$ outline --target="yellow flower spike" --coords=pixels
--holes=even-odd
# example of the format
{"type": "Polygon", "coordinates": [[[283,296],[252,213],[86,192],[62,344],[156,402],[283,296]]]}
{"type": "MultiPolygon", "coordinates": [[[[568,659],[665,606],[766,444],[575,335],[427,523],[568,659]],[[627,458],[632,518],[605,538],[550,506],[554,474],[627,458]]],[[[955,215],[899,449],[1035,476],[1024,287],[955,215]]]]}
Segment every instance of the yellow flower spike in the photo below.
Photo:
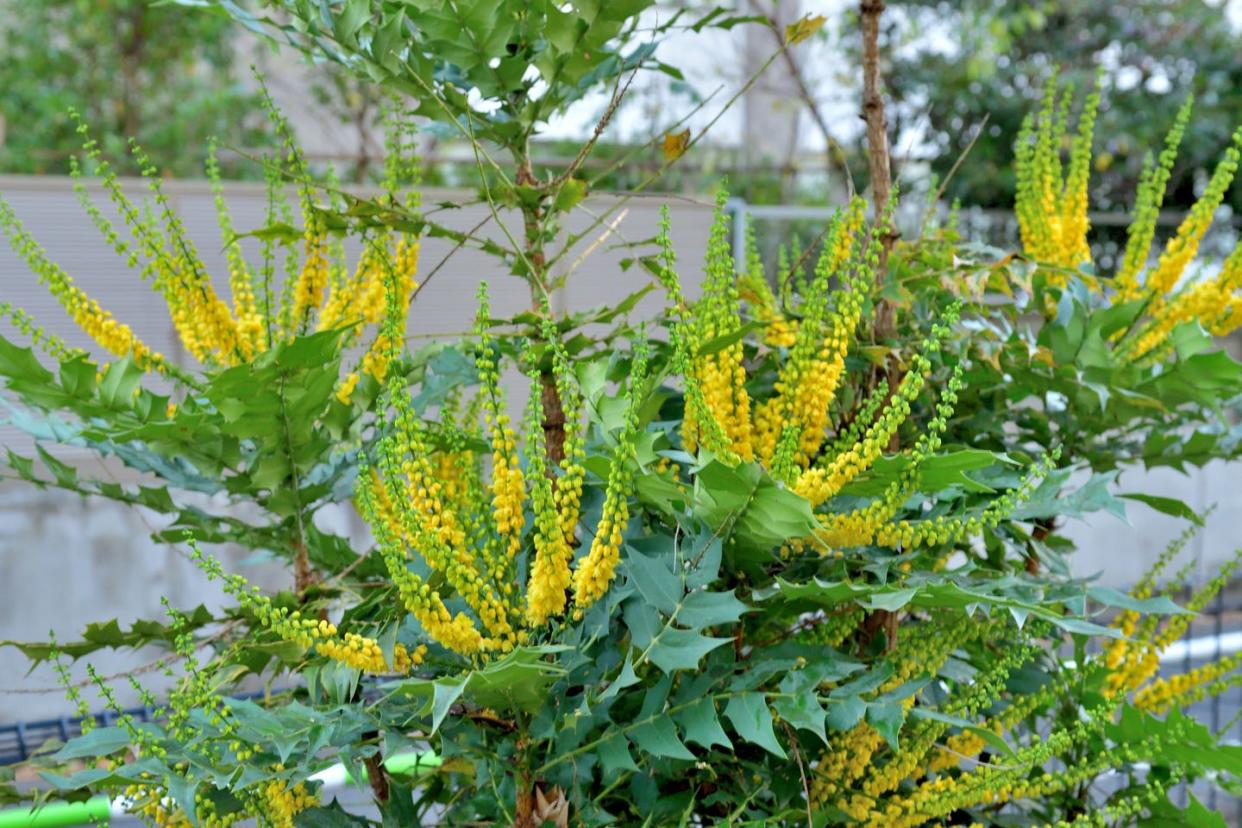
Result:
{"type": "Polygon", "coordinates": [[[925,374],[931,368],[928,360],[919,353],[907,374],[903,377],[896,393],[883,412],[868,429],[858,444],[836,456],[825,467],[811,467],[800,473],[794,482],[793,490],[816,507],[835,495],[846,485],[871,466],[887,447],[892,436],[909,415],[912,400],[916,398],[925,384],[925,374]]]}
{"type": "Polygon", "coordinates": [[[284,780],[272,780],[261,785],[261,795],[263,815],[272,828],[294,828],[294,818],[300,813],[319,804],[318,797],[301,783],[297,783],[291,786],[284,780]]]}
{"type": "Polygon", "coordinates": [[[445,579],[476,614],[489,634],[499,642],[511,642],[515,634],[510,624],[508,603],[496,591],[483,562],[465,543],[465,534],[456,515],[441,497],[442,485],[435,477],[429,461],[431,453],[418,425],[414,424],[412,411],[398,410],[398,421],[411,453],[395,460],[399,462],[405,491],[389,495],[398,506],[396,513],[404,532],[431,568],[444,573],[445,579]]]}
{"type": "Polygon", "coordinates": [[[530,373],[531,387],[525,425],[528,471],[531,482],[531,501],[535,524],[534,543],[535,551],[526,592],[525,620],[529,628],[543,626],[551,617],[559,616],[566,608],[566,592],[571,583],[570,562],[574,551],[562,531],[562,525],[553,496],[553,482],[545,460],[546,450],[542,424],[541,379],[538,370],[530,373]]]}
{"type": "MultiPolygon", "coordinates": [[[[723,189],[718,197],[717,210],[709,238],[702,295],[690,320],[692,335],[687,383],[693,382],[702,395],[703,412],[720,431],[729,452],[745,462],[754,458],[750,399],[745,387],[746,374],[743,365],[743,344],[739,341],[724,346],[712,345],[713,352],[703,353],[704,347],[723,337],[736,333],[742,326],[736,276],[728,232],[728,221],[723,209],[725,194],[723,189]]],[[[704,424],[696,415],[683,419],[683,442],[689,447],[697,446],[704,424]]]]}
{"type": "Polygon", "coordinates": [[[491,446],[492,467],[491,471],[492,517],[500,548],[496,557],[489,562],[497,579],[507,581],[521,547],[525,518],[526,487],[517,451],[516,437],[505,409],[500,383],[498,358],[487,330],[489,311],[486,283],[481,283],[478,296],[479,304],[475,330],[480,342],[476,362],[491,446]]]}
{"type": "Polygon", "coordinates": [[[1113,281],[1119,296],[1124,301],[1137,298],[1143,293],[1137,277],[1146,264],[1159,217],[1159,213],[1181,142],[1190,119],[1193,106],[1192,95],[1182,105],[1168,134],[1158,161],[1154,166],[1146,158],[1143,173],[1138,186],[1132,220],[1127,232],[1127,242],[1121,265],[1113,281]]]}
{"type": "Polygon", "coordinates": [[[740,298],[749,304],[756,319],[764,324],[764,342],[773,348],[791,348],[796,341],[797,321],[786,317],[777,298],[767,280],[757,246],[752,221],[746,224],[746,252],[747,264],[745,273],[738,276],[740,298]]]}
{"type": "Polygon", "coordinates": [[[695,372],[695,359],[704,341],[698,328],[698,320],[681,291],[678,275],[675,270],[675,252],[671,242],[669,213],[666,205],[661,210],[661,218],[657,241],[660,251],[656,259],[658,280],[667,293],[672,307],[674,320],[670,328],[673,342],[672,372],[684,380],[686,405],[681,429],[683,446],[687,452],[694,453],[701,447],[716,454],[726,462],[735,462],[739,459],[730,446],[729,438],[711,410],[702,384],[695,372]]]}
{"type": "Polygon", "coordinates": [[[582,395],[568,357],[550,314],[545,306],[542,334],[552,353],[552,371],[565,418],[563,451],[564,455],[553,489],[553,496],[562,535],[567,543],[574,544],[579,520],[585,470],[583,463],[586,455],[581,423],[583,404],[582,395]]]}
{"type": "Polygon", "coordinates": [[[1099,94],[1094,91],[1088,95],[1079,119],[1077,134],[1070,145],[1068,168],[1063,177],[1060,154],[1066,133],[1071,96],[1068,91],[1059,102],[1055,74],[1047,84],[1038,116],[1024,120],[1015,151],[1016,195],[1015,210],[1024,251],[1038,262],[1049,265],[1048,278],[1053,285],[1065,286],[1069,271],[1076,271],[1092,260],[1086,237],[1089,230],[1087,189],[1089,180],[1092,141],[1099,94]]]}
{"type": "Polygon", "coordinates": [[[167,296],[171,293],[170,311],[176,310],[173,315],[187,347],[201,362],[228,365],[235,364],[243,357],[237,324],[228,306],[217,294],[204,265],[178,214],[174,211],[164,192],[158,171],[135,140],[130,138],[131,155],[141,167],[163,226],[165,247],[158,259],[158,271],[167,296]]]}
{"type": "Polygon", "coordinates": [[[811,300],[806,303],[801,332],[777,383],[779,417],[794,443],[781,449],[765,443],[760,454],[772,465],[778,477],[787,478],[795,465],[805,467],[815,458],[824,442],[829,421],[829,408],[844,373],[846,355],[860,319],[864,297],[872,283],[879,233],[873,235],[865,254],[859,248],[858,236],[863,226],[865,203],[856,197],[830,230],[810,288],[811,300]],[[845,287],[832,295],[836,302],[829,313],[827,303],[833,278],[840,278],[845,287]],[[851,250],[861,254],[857,260],[850,262],[851,250]],[[781,462],[774,462],[778,449],[783,454],[781,462]],[[852,265],[852,272],[842,277],[847,265],[852,265]]]}
{"type": "Polygon", "coordinates": [[[317,330],[327,330],[352,324],[375,323],[382,319],[386,309],[383,290],[384,259],[389,256],[387,237],[382,235],[378,238],[369,238],[365,240],[362,252],[351,276],[332,283],[328,297],[318,315],[317,330]]]}
{"type": "Polygon", "coordinates": [[[266,321],[258,308],[253,275],[250,271],[243,256],[224,197],[214,139],[209,142],[207,173],[212,189],[217,215],[217,223],[226,242],[225,249],[233,307],[233,316],[236,322],[239,356],[247,361],[267,348],[266,321]]]}
{"type": "Polygon", "coordinates": [[[451,651],[469,657],[484,652],[487,643],[470,618],[462,613],[452,615],[442,601],[441,596],[406,566],[405,526],[397,519],[401,534],[394,534],[390,528],[390,521],[380,515],[380,503],[386,499],[393,500],[391,492],[386,491],[384,474],[370,469],[361,469],[358,501],[361,511],[371,528],[392,580],[397,587],[403,605],[419,622],[429,637],[451,651]]]}
{"type": "Polygon", "coordinates": [[[306,330],[311,316],[319,306],[329,283],[329,265],[327,236],[322,219],[311,219],[304,230],[303,249],[304,259],[293,290],[293,304],[289,314],[289,326],[285,336],[290,337],[306,330]]]}
{"type": "Polygon", "coordinates": [[[1232,143],[1215,169],[1203,193],[1193,206],[1179,227],[1174,237],[1170,239],[1146,285],[1147,291],[1161,298],[1173,289],[1181,278],[1186,267],[1196,254],[1201,240],[1211,223],[1215,213],[1231,183],[1238,167],[1242,142],[1242,127],[1234,133],[1232,143]]]}
{"type": "Polygon", "coordinates": [[[639,339],[634,348],[634,354],[627,391],[629,404],[624,425],[611,459],[602,514],[588,553],[580,559],[573,575],[574,604],[576,613],[582,614],[605,594],[614,577],[624,533],[629,517],[628,499],[633,480],[630,463],[639,432],[639,410],[643,402],[647,373],[648,348],[645,341],[639,339]]]}
{"type": "Polygon", "coordinates": [[[414,666],[422,663],[426,649],[420,645],[412,652],[400,643],[395,645],[391,664],[385,661],[380,645],[377,641],[352,633],[346,633],[343,640],[332,639],[320,641],[316,644],[315,650],[325,657],[344,664],[362,672],[372,674],[405,674],[414,666]]]}
{"type": "Polygon", "coordinates": [[[340,384],[335,392],[336,399],[345,405],[349,405],[352,399],[352,395],[360,380],[360,376],[358,372],[354,371],[347,374],[340,384]]]}
{"type": "Polygon", "coordinates": [[[1078,131],[1070,150],[1069,162],[1061,204],[1061,226],[1064,261],[1068,267],[1077,268],[1092,261],[1087,238],[1090,227],[1088,216],[1088,187],[1095,120],[1100,100],[1098,91],[1093,90],[1088,96],[1079,119],[1078,131]]]}
{"type": "Polygon", "coordinates": [[[25,229],[23,224],[6,201],[0,198],[0,229],[8,238],[15,253],[22,258],[76,324],[105,350],[119,357],[129,357],[143,370],[166,371],[169,367],[163,357],[153,351],[137,337],[129,326],[119,322],[107,311],[74,284],[72,279],[61,267],[50,260],[43,249],[25,229]]]}
{"type": "Polygon", "coordinates": [[[361,371],[381,382],[385,379],[393,354],[399,350],[405,335],[409,307],[417,290],[416,276],[420,244],[416,238],[401,236],[395,246],[395,254],[390,257],[386,249],[381,247],[376,255],[378,262],[369,277],[371,281],[361,312],[364,321],[378,320],[386,309],[393,318],[384,326],[364,355],[361,364],[361,371]]]}

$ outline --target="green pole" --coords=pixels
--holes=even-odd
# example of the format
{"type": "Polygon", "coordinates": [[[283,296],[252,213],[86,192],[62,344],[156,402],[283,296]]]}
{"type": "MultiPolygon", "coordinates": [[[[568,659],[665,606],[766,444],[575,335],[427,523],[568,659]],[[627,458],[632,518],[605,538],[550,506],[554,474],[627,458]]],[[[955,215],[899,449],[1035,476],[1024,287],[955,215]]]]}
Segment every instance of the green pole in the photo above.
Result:
{"type": "MultiPolygon", "coordinates": [[[[67,828],[86,825],[96,822],[106,822],[112,817],[111,802],[108,797],[100,795],[79,803],[54,802],[36,809],[20,807],[0,811],[0,828],[67,828]]],[[[399,774],[437,767],[442,763],[440,757],[433,752],[396,754],[383,763],[390,772],[399,774]]],[[[347,772],[342,774],[347,782],[353,782],[352,778],[347,772]]],[[[344,772],[344,767],[337,765],[330,769],[344,772]]]]}
{"type": "Polygon", "coordinates": [[[87,825],[93,822],[106,822],[111,817],[110,800],[105,796],[97,796],[83,802],[73,803],[60,802],[47,804],[39,808],[17,808],[0,811],[0,828],[61,828],[67,826],[87,825]]]}

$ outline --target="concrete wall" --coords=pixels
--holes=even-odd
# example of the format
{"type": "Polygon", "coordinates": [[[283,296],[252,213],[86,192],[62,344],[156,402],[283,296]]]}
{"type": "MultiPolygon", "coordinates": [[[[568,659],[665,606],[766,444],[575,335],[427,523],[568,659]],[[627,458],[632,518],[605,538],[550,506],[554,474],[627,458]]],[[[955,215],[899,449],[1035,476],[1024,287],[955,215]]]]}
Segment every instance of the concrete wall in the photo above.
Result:
{"type": "MultiPolygon", "coordinates": [[[[1214,577],[1242,546],[1242,463],[1217,461],[1185,474],[1169,469],[1144,470],[1136,469],[1122,473],[1116,491],[1159,495],[1181,499],[1200,513],[1211,507],[1215,507],[1204,528],[1186,545],[1169,569],[1170,574],[1183,564],[1193,561],[1192,577],[1193,583],[1202,583],[1214,577]]],[[[1185,521],[1169,517],[1141,503],[1131,501],[1126,503],[1127,520],[1123,521],[1109,514],[1097,513],[1085,521],[1074,521],[1067,525],[1067,534],[1079,546],[1072,563],[1074,574],[1082,576],[1099,575],[1101,583],[1117,587],[1128,587],[1147,571],[1172,540],[1181,535],[1188,525],[1185,521]]]]}

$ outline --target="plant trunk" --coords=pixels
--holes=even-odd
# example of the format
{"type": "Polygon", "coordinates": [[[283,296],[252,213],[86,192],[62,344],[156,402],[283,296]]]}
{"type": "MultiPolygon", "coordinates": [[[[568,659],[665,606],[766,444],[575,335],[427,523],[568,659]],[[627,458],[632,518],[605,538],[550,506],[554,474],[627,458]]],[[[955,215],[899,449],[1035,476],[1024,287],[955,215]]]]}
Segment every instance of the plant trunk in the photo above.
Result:
{"type": "Polygon", "coordinates": [[[545,371],[541,376],[541,399],[543,414],[543,426],[547,456],[549,461],[549,472],[554,473],[553,466],[561,463],[565,457],[566,418],[558,388],[553,374],[545,371]]]}
{"type": "Polygon", "coordinates": [[[367,773],[368,779],[375,801],[381,805],[387,803],[390,797],[390,783],[388,773],[384,766],[381,754],[378,752],[364,760],[364,765],[367,773]]]}
{"type": "Polygon", "coordinates": [[[309,586],[315,582],[315,574],[310,564],[306,546],[300,535],[295,542],[295,553],[293,562],[295,583],[295,594],[300,598],[309,586]]]}
{"type": "MultiPolygon", "coordinates": [[[[892,190],[891,158],[884,104],[878,41],[881,17],[885,9],[885,0],[860,0],[859,10],[863,45],[863,86],[862,117],[866,125],[867,152],[875,219],[875,232],[881,233],[875,282],[876,288],[882,288],[886,279],[888,261],[896,236],[891,224],[882,220],[889,207],[892,190]]],[[[866,646],[882,631],[886,637],[886,649],[891,649],[895,642],[898,617],[896,613],[878,609],[866,616],[861,628],[862,641],[866,646]]],[[[876,306],[873,332],[877,342],[894,336],[896,326],[894,305],[889,299],[880,299],[876,306]]],[[[900,382],[902,372],[891,355],[887,365],[874,371],[872,385],[877,384],[882,374],[887,376],[890,397],[895,393],[900,382]]],[[[899,434],[894,433],[887,448],[891,453],[900,449],[899,434]]]]}
{"type": "Polygon", "coordinates": [[[515,805],[515,814],[512,828],[537,828],[535,813],[535,806],[536,802],[534,784],[527,771],[523,769],[517,774],[516,781],[517,790],[515,805]]]}
{"type": "MultiPolygon", "coordinates": [[[[866,126],[868,160],[873,200],[873,207],[877,220],[888,207],[892,189],[891,159],[884,102],[881,90],[882,83],[878,42],[880,21],[885,7],[884,0],[860,0],[860,16],[863,44],[863,89],[862,116],[866,126]]],[[[891,227],[886,227],[881,238],[881,247],[876,279],[877,288],[882,286],[886,276],[887,260],[896,237],[891,227]]],[[[876,335],[892,336],[894,323],[892,302],[881,301],[877,308],[876,335]]]]}
{"type": "MultiPolygon", "coordinates": [[[[546,206],[541,198],[536,204],[524,204],[522,208],[525,242],[524,252],[528,265],[533,310],[538,314],[542,312],[547,301],[547,311],[551,313],[545,251],[543,247],[543,222],[546,206]]],[[[543,414],[542,427],[544,432],[549,474],[555,474],[554,469],[564,460],[564,451],[566,418],[554,375],[549,369],[541,373],[541,405],[543,414]]],[[[527,155],[519,159],[516,180],[518,186],[539,187],[527,155]]]]}

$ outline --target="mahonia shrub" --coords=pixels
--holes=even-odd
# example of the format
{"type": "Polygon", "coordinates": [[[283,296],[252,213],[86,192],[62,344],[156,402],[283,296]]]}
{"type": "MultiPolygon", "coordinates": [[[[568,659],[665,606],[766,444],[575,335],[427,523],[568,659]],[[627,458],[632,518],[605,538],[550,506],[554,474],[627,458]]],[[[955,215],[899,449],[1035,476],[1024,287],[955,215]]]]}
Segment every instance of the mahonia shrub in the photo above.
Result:
{"type": "MultiPolygon", "coordinates": [[[[1165,193],[1192,110],[1193,99],[1188,99],[1178,112],[1157,161],[1147,157],[1136,195],[1124,250],[1109,283],[1111,304],[1119,306],[1116,328],[1105,334],[1121,357],[1130,362],[1155,362],[1167,357],[1176,348],[1175,328],[1193,321],[1215,336],[1225,335],[1242,324],[1242,246],[1235,247],[1214,274],[1194,274],[1188,271],[1237,171],[1242,151],[1242,127],[1238,128],[1198,198],[1152,264],[1151,250],[1165,193]]],[[[1089,244],[1088,191],[1095,113],[1100,101],[1096,93],[1087,96],[1063,175],[1059,148],[1065,143],[1070,97],[1063,94],[1059,115],[1055,79],[1048,85],[1039,117],[1027,119],[1018,142],[1015,167],[1018,179],[1016,210],[1024,251],[1046,269],[1049,282],[1064,288],[1071,276],[1080,275],[1092,289],[1099,285],[1091,274],[1092,256],[1089,244]]]]}
{"type": "MultiPolygon", "coordinates": [[[[270,169],[273,206],[254,267],[226,228],[232,305],[219,298],[155,181],[150,210],[131,204],[104,167],[104,180],[135,241],[92,212],[109,239],[151,276],[200,371],[181,371],[139,342],[49,263],[9,209],[0,214],[17,245],[76,321],[118,358],[104,369],[10,313],[61,366],[49,372],[30,351],[4,343],[0,360],[9,389],[33,408],[79,418],[77,438],[188,491],[226,491],[259,504],[272,519],[256,526],[168,501],[166,531],[235,602],[222,616],[168,606],[166,621],[21,647],[57,667],[85,732],[33,761],[47,787],[66,798],[101,792],[113,809],[155,825],[361,826],[435,824],[570,825],[1075,825],[1203,823],[1214,816],[1169,794],[1183,781],[1236,787],[1242,753],[1182,710],[1238,684],[1236,656],[1162,675],[1161,656],[1234,574],[1231,563],[1180,607],[1171,599],[1189,572],[1168,576],[1189,531],[1127,595],[1065,574],[1058,522],[1112,498],[1109,478],[1066,492],[1073,469],[1110,474],[1140,458],[1170,465],[1229,453],[1204,414],[1238,383],[1237,366],[1184,321],[1171,322],[1172,349],[1136,345],[1178,300],[1162,264],[1109,290],[1088,268],[1086,202],[1092,97],[1062,177],[1059,155],[1067,119],[1051,94],[1018,151],[1024,258],[987,261],[948,229],[898,246],[880,274],[893,205],[845,204],[812,249],[782,254],[771,281],[752,240],[743,263],[734,261],[723,208],[710,231],[700,298],[686,298],[666,216],[645,266],[669,301],[654,324],[633,326],[621,310],[556,317],[536,289],[534,312],[495,321],[482,288],[475,331],[463,341],[408,357],[402,350],[422,219],[396,165],[383,198],[316,204],[309,172],[291,141],[270,169]],[[162,667],[179,681],[165,701],[128,679],[156,716],[142,723],[125,714],[109,679],[89,674],[113,721],[96,723],[66,664],[105,645],[134,646],[154,639],[172,650],[162,667]],[[285,551],[295,563],[297,590],[267,595],[206,548],[226,540],[285,551]],[[313,527],[317,507],[352,498],[375,542],[364,555],[313,527]],[[333,789],[342,776],[368,786],[372,806],[350,812],[333,789]],[[362,260],[348,269],[329,230],[362,233],[362,260]],[[286,177],[299,187],[303,228],[293,230],[279,199],[286,177]],[[1147,400],[1200,432],[1168,434],[1147,400]],[[506,399],[504,375],[530,378],[526,402],[506,399]],[[872,324],[883,302],[902,310],[893,331],[872,324]],[[175,384],[178,404],[142,386],[144,379],[175,384]],[[260,698],[234,695],[241,682],[258,678],[268,689],[260,698]],[[1059,408],[1016,404],[1061,396],[1059,408]]],[[[44,450],[50,481],[14,453],[8,463],[31,481],[135,503],[162,502],[155,493],[86,482],[44,450]]],[[[1184,269],[1202,232],[1192,225],[1167,261],[1184,269]]],[[[1165,162],[1149,176],[1143,204],[1158,203],[1165,162]]],[[[1144,501],[1200,523],[1187,506],[1147,497],[1144,501]]],[[[361,50],[385,45],[333,31],[361,50]]]]}
{"type": "MultiPolygon", "coordinates": [[[[200,566],[235,598],[247,626],[206,639],[191,616],[170,607],[167,628],[182,679],[154,722],[137,723],[122,714],[40,759],[46,782],[67,793],[90,788],[151,824],[364,825],[372,817],[347,811],[324,784],[338,762],[368,786],[384,824],[1061,824],[1107,824],[1179,817],[1167,793],[1182,780],[1234,778],[1242,756],[1179,709],[1236,684],[1233,657],[1182,675],[1158,676],[1159,656],[1230,577],[1226,570],[1179,608],[1161,577],[1179,545],[1128,595],[1023,566],[1027,525],[1014,517],[1058,457],[1055,445],[1033,459],[945,443],[968,373],[964,366],[935,383],[959,309],[952,304],[905,346],[899,372],[882,375],[850,356],[865,347],[879,240],[887,218],[868,228],[857,200],[831,221],[813,268],[789,260],[772,289],[755,256],[737,273],[721,213],[711,234],[701,298],[684,298],[666,222],[648,266],[670,299],[659,328],[621,326],[609,349],[571,355],[561,331],[546,313],[523,335],[497,337],[483,291],[475,333],[459,352],[473,356],[471,379],[440,395],[434,415],[414,407],[426,387],[392,371],[379,397],[383,413],[361,455],[356,498],[377,542],[364,565],[299,601],[264,595],[189,538],[200,566]],[[526,414],[515,425],[500,382],[507,365],[531,377],[526,414]],[[562,434],[550,438],[540,403],[550,373],[567,412],[562,434]],[[256,671],[278,688],[259,700],[230,697],[229,684],[256,671]]],[[[381,331],[393,362],[404,310],[390,295],[381,331]]],[[[57,664],[74,651],[51,646],[57,664]]],[[[98,690],[119,711],[107,681],[98,690]]]]}

